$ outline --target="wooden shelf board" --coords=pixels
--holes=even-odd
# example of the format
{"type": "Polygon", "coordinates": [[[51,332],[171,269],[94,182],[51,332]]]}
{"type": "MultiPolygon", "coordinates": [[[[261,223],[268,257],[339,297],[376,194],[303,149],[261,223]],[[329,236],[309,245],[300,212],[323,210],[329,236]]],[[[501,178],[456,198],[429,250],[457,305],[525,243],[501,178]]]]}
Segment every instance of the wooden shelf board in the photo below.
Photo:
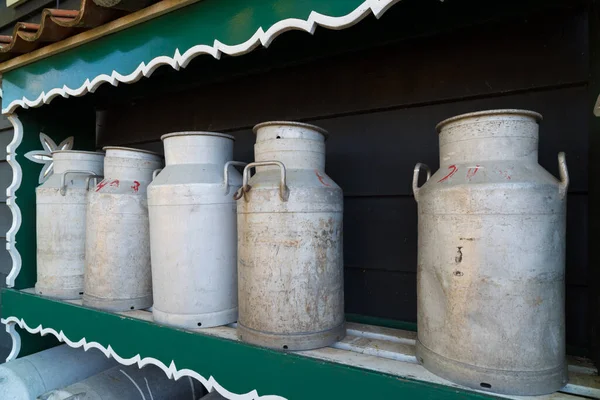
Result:
{"type": "MultiPolygon", "coordinates": [[[[106,317],[118,317],[119,323],[111,329],[124,329],[119,340],[125,343],[111,343],[109,338],[100,340],[105,347],[110,345],[116,353],[121,345],[132,346],[136,338],[128,334],[131,323],[143,323],[146,335],[154,335],[157,328],[168,334],[180,335],[185,333],[198,341],[198,355],[202,354],[208,338],[218,339],[220,344],[225,340],[230,350],[239,351],[240,358],[249,349],[257,353],[252,357],[257,357],[262,351],[283,361],[291,358],[325,362],[332,368],[343,366],[404,380],[451,389],[457,393],[490,394],[470,390],[437,377],[418,364],[415,355],[415,346],[416,332],[349,322],[347,326],[347,337],[330,347],[315,350],[292,353],[284,353],[248,345],[239,341],[236,334],[235,325],[203,329],[181,330],[154,324],[151,311],[137,310],[112,314],[82,307],[80,300],[62,302],[41,297],[34,294],[32,288],[21,291],[3,290],[3,322],[11,317],[22,318],[30,328],[49,328],[47,323],[41,323],[38,319],[54,320],[46,314],[52,309],[58,321],[68,321],[71,313],[74,324],[88,326],[90,332],[84,337],[100,337],[97,324],[106,317]],[[27,315],[22,315],[15,301],[31,303],[27,309],[27,315]],[[38,305],[38,310],[32,309],[33,303],[38,305]]],[[[499,398],[540,400],[577,399],[581,396],[600,398],[600,380],[595,369],[584,359],[569,357],[569,371],[570,383],[560,392],[547,396],[527,397],[494,395],[499,398]]],[[[171,346],[176,354],[169,354],[179,368],[183,367],[180,360],[182,348],[177,349],[174,343],[160,342],[163,347],[171,346]]],[[[69,337],[70,326],[52,326],[56,331],[60,331],[71,341],[81,341],[81,334],[69,337]]],[[[118,354],[122,358],[130,357],[130,354],[118,354]]],[[[140,354],[141,358],[155,355],[140,354]]],[[[257,364],[261,362],[259,358],[254,358],[257,364]]],[[[157,343],[162,339],[156,335],[157,343]]]]}

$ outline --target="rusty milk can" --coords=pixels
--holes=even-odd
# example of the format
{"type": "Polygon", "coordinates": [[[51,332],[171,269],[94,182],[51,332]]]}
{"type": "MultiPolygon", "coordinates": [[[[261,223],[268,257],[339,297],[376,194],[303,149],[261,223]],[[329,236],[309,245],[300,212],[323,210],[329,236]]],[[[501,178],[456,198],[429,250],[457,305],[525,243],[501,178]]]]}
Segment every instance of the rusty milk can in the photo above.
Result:
{"type": "Polygon", "coordinates": [[[150,252],[147,200],[147,187],[151,180],[153,172],[162,166],[162,158],[157,154],[143,150],[120,147],[105,147],[106,154],[104,168],[105,178],[90,192],[88,202],[86,239],[84,305],[105,310],[120,311],[149,308],[152,304],[150,252]]]}
{"type": "Polygon", "coordinates": [[[416,164],[412,188],[418,204],[418,328],[417,357],[426,368],[444,378],[476,389],[515,395],[539,395],[554,392],[566,384],[564,297],[566,207],[568,176],[564,153],[558,154],[560,181],[538,165],[538,123],[543,118],[535,112],[518,110],[493,110],[460,115],[441,122],[438,126],[440,149],[440,169],[419,189],[418,184],[419,171],[424,165],[416,164]]]}
{"type": "Polygon", "coordinates": [[[187,328],[212,327],[236,322],[238,313],[237,294],[237,237],[236,202],[231,196],[241,185],[241,175],[233,166],[245,166],[247,163],[232,161],[234,136],[209,132],[180,132],[161,136],[164,143],[166,166],[148,187],[148,205],[149,211],[154,305],[153,314],[155,322],[187,328]]]}
{"type": "Polygon", "coordinates": [[[238,289],[239,306],[238,335],[241,340],[262,346],[287,350],[303,350],[327,346],[345,337],[342,236],[343,192],[325,173],[325,130],[311,125],[292,122],[267,122],[256,126],[255,162],[246,166],[243,175],[243,186],[236,194],[238,201],[238,289]],[[250,170],[256,167],[256,174],[250,178],[250,170]]]}
{"type": "Polygon", "coordinates": [[[84,280],[86,213],[89,179],[103,174],[104,153],[67,150],[53,151],[54,172],[45,182],[36,189],[36,224],[37,246],[37,280],[35,288],[37,294],[62,299],[79,299],[83,293],[84,280]]]}

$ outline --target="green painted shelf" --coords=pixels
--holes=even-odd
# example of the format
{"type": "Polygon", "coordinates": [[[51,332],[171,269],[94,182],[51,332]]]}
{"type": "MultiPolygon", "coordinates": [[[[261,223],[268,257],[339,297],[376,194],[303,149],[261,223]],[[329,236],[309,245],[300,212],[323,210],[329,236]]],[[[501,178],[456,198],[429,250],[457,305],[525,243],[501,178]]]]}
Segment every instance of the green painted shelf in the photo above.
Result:
{"type": "MultiPolygon", "coordinates": [[[[151,363],[160,367],[171,377],[190,376],[199,380],[210,389],[214,388],[229,399],[291,399],[329,400],[334,399],[367,399],[371,400],[401,398],[443,399],[476,399],[495,398],[491,395],[467,390],[435,376],[416,363],[414,355],[414,342],[417,332],[348,321],[348,336],[331,347],[303,352],[286,353],[245,344],[237,340],[235,328],[231,326],[188,331],[155,324],[150,311],[140,310],[117,313],[109,313],[82,307],[79,301],[57,301],[34,295],[30,289],[22,291],[3,289],[2,294],[2,308],[3,322],[36,335],[53,336],[72,347],[88,349],[96,348],[125,365],[137,364],[141,366],[151,363]]],[[[596,398],[600,397],[600,381],[593,368],[575,360],[571,370],[571,382],[556,399],[575,400],[580,395],[596,398]]],[[[350,316],[350,320],[361,320],[356,316],[350,316]]],[[[375,322],[382,320],[365,320],[375,322]]]]}
{"type": "Polygon", "coordinates": [[[414,332],[354,323],[348,323],[349,336],[334,347],[298,353],[285,353],[258,347],[239,342],[232,327],[211,328],[203,330],[187,331],[154,324],[150,311],[134,311],[115,314],[85,308],[74,302],[55,301],[24,291],[4,289],[2,293],[2,308],[3,322],[18,326],[31,333],[44,336],[51,335],[73,347],[97,348],[126,365],[155,363],[169,375],[178,378],[185,375],[194,377],[210,387],[214,387],[222,393],[246,394],[239,399],[369,399],[415,398],[428,399],[483,399],[491,396],[444,385],[445,381],[430,374],[410,359],[414,359],[413,341],[416,336],[414,332]]]}

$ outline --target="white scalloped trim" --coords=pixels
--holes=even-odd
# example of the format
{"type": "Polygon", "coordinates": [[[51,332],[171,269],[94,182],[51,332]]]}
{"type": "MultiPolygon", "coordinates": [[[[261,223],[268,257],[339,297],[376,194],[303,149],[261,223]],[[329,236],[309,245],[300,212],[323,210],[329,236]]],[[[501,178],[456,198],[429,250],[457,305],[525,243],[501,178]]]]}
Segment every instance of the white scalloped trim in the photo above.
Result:
{"type": "Polygon", "coordinates": [[[16,330],[14,322],[5,323],[6,332],[10,334],[12,341],[12,346],[11,351],[7,357],[5,361],[8,362],[16,359],[20,351],[21,347],[21,339],[19,334],[16,330]]]}
{"type": "Polygon", "coordinates": [[[73,89],[66,86],[52,89],[47,93],[43,91],[36,99],[31,100],[24,97],[20,100],[15,100],[2,110],[3,114],[12,112],[18,107],[26,108],[37,107],[50,102],[57,96],[67,97],[74,96],[78,97],[93,92],[104,83],[109,83],[114,86],[123,83],[129,84],[137,81],[144,77],[149,77],[160,65],[168,65],[177,70],[186,67],[192,59],[202,54],[209,54],[218,60],[222,54],[236,56],[246,54],[260,46],[268,47],[276,37],[285,32],[292,30],[300,30],[313,34],[317,26],[335,30],[341,30],[356,24],[372,12],[376,18],[380,18],[388,9],[401,0],[365,0],[362,4],[349,14],[339,17],[332,17],[312,11],[307,20],[292,18],[283,20],[276,23],[265,32],[262,28],[259,28],[253,36],[245,42],[237,45],[230,46],[215,40],[213,46],[205,45],[195,45],[182,55],[177,48],[173,56],[159,56],[150,61],[147,65],[143,62],[131,74],[123,75],[114,70],[111,75],[102,74],[91,79],[87,79],[79,88],[73,89]]]}
{"type": "Polygon", "coordinates": [[[86,351],[91,348],[95,348],[104,353],[106,357],[115,359],[119,363],[126,366],[136,364],[141,368],[150,364],[158,366],[166,373],[168,377],[177,380],[183,377],[187,376],[195,379],[202,383],[209,392],[216,391],[222,396],[229,400],[287,400],[286,398],[275,395],[271,395],[259,396],[256,390],[250,392],[245,394],[237,394],[230,392],[221,386],[212,376],[207,379],[192,370],[186,369],[178,370],[173,360],[168,367],[160,361],[151,357],[142,358],[139,354],[131,358],[127,359],[121,357],[114,351],[110,345],[106,348],[97,342],[87,342],[85,338],[75,342],[69,340],[62,330],[58,332],[51,328],[44,328],[40,325],[34,328],[29,327],[24,320],[16,317],[8,317],[1,320],[2,323],[6,325],[6,330],[10,333],[13,338],[13,348],[7,361],[11,360],[17,355],[20,348],[20,338],[14,327],[16,325],[32,334],[40,334],[43,336],[51,334],[61,341],[73,348],[78,348],[82,347],[86,351]]]}
{"type": "Polygon", "coordinates": [[[16,201],[16,192],[20,187],[22,179],[22,169],[16,159],[16,150],[21,143],[23,136],[23,127],[16,113],[7,116],[12,125],[14,130],[13,139],[8,145],[6,149],[7,153],[7,161],[11,167],[13,176],[11,184],[6,190],[7,201],[6,202],[12,214],[12,226],[6,234],[6,248],[10,255],[12,260],[12,267],[10,272],[6,279],[6,285],[10,288],[14,287],[14,282],[20,271],[22,262],[20,254],[16,247],[16,234],[20,228],[22,222],[20,209],[16,201]]]}

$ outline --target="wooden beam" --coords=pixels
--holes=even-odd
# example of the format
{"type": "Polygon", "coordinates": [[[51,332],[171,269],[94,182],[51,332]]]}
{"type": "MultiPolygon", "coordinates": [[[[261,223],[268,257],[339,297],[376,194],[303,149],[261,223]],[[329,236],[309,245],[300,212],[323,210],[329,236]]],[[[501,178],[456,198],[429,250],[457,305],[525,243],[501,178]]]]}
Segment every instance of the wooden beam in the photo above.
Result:
{"type": "Polygon", "coordinates": [[[155,4],[146,8],[90,30],[38,49],[32,52],[16,57],[0,64],[0,74],[54,55],[82,45],[100,38],[120,31],[155,18],[165,14],[200,1],[201,0],[162,0],[155,4]]]}

